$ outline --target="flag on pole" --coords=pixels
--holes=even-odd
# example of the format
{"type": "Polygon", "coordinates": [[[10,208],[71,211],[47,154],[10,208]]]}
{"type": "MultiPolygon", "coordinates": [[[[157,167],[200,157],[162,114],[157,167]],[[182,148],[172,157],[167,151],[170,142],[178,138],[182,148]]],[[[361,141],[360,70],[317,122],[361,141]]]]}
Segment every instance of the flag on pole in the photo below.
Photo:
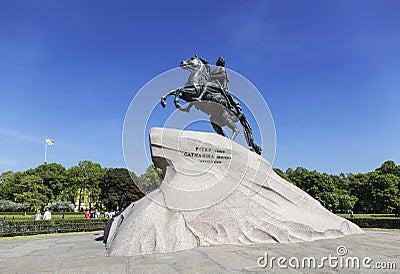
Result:
{"type": "Polygon", "coordinates": [[[50,146],[54,145],[54,140],[52,140],[47,138],[45,139],[46,145],[52,145],[50,146]]]}

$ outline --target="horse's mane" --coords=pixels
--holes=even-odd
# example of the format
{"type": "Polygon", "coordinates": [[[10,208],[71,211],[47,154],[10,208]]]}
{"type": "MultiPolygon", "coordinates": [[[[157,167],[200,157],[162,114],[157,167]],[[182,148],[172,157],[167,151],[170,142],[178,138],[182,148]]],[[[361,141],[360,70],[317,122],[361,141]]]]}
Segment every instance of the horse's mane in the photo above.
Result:
{"type": "Polygon", "coordinates": [[[200,57],[197,58],[204,64],[208,64],[208,61],[200,57]]]}
{"type": "Polygon", "coordinates": [[[210,73],[211,69],[209,65],[208,61],[207,61],[204,59],[200,57],[198,57],[201,62],[205,65],[208,73],[210,73]]]}

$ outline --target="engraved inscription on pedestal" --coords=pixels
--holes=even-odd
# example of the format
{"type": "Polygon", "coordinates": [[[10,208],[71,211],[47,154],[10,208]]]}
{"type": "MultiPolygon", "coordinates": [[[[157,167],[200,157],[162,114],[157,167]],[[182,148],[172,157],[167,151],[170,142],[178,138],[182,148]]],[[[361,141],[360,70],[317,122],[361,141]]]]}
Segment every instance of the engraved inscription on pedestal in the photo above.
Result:
{"type": "Polygon", "coordinates": [[[185,150],[182,153],[184,157],[192,159],[197,159],[199,163],[216,164],[223,164],[221,163],[229,162],[232,158],[232,156],[231,151],[227,150],[223,148],[217,148],[213,146],[212,147],[204,145],[200,146],[196,146],[190,151],[185,150]]]}

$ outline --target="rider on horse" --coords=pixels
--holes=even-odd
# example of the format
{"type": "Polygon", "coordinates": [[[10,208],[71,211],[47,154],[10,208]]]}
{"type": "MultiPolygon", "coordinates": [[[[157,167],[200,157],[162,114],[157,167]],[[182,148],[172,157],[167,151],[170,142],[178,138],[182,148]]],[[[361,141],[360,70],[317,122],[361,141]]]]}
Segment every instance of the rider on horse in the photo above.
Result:
{"type": "Polygon", "coordinates": [[[231,94],[228,89],[228,84],[229,80],[227,74],[225,66],[225,60],[221,57],[219,57],[216,62],[216,68],[211,71],[210,76],[210,82],[204,85],[201,93],[198,98],[194,98],[193,100],[198,101],[202,100],[203,97],[207,90],[207,86],[217,84],[219,89],[220,89],[221,93],[226,99],[231,111],[235,112],[239,119],[243,115],[242,109],[239,102],[233,98],[231,94]]]}
{"type": "Polygon", "coordinates": [[[232,96],[228,90],[228,78],[226,72],[224,59],[219,58],[216,64],[217,66],[212,72],[207,61],[195,56],[187,60],[180,62],[180,68],[190,70],[189,77],[184,87],[172,90],[162,97],[160,103],[164,108],[166,105],[166,100],[171,94],[175,96],[174,102],[176,107],[182,111],[189,112],[191,107],[195,104],[196,108],[209,115],[213,129],[220,135],[226,136],[222,129],[223,125],[229,127],[233,132],[230,139],[234,140],[240,130],[236,127],[235,123],[239,121],[244,130],[244,136],[249,147],[249,149],[261,155],[262,148],[255,142],[250,125],[238,102],[232,96]],[[179,102],[180,98],[190,104],[186,108],[182,108],[179,102]],[[203,99],[207,102],[203,103],[196,103],[203,99]],[[216,106],[210,103],[218,103],[216,106]],[[219,107],[217,105],[222,105],[219,107]]]}

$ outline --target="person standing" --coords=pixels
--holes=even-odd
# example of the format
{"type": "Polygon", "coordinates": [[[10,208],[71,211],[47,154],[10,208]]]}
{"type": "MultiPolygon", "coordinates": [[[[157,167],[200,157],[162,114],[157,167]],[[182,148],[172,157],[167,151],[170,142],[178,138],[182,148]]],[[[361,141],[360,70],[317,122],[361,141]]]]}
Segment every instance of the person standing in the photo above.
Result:
{"type": "Polygon", "coordinates": [[[34,221],[37,221],[41,219],[41,216],[39,208],[36,212],[36,214],[34,216],[34,221]]]}
{"type": "Polygon", "coordinates": [[[88,209],[85,213],[85,218],[88,219],[90,218],[90,213],[88,209]]]}
{"type": "Polygon", "coordinates": [[[48,208],[46,208],[43,218],[43,220],[51,220],[51,213],[48,208]]]}

